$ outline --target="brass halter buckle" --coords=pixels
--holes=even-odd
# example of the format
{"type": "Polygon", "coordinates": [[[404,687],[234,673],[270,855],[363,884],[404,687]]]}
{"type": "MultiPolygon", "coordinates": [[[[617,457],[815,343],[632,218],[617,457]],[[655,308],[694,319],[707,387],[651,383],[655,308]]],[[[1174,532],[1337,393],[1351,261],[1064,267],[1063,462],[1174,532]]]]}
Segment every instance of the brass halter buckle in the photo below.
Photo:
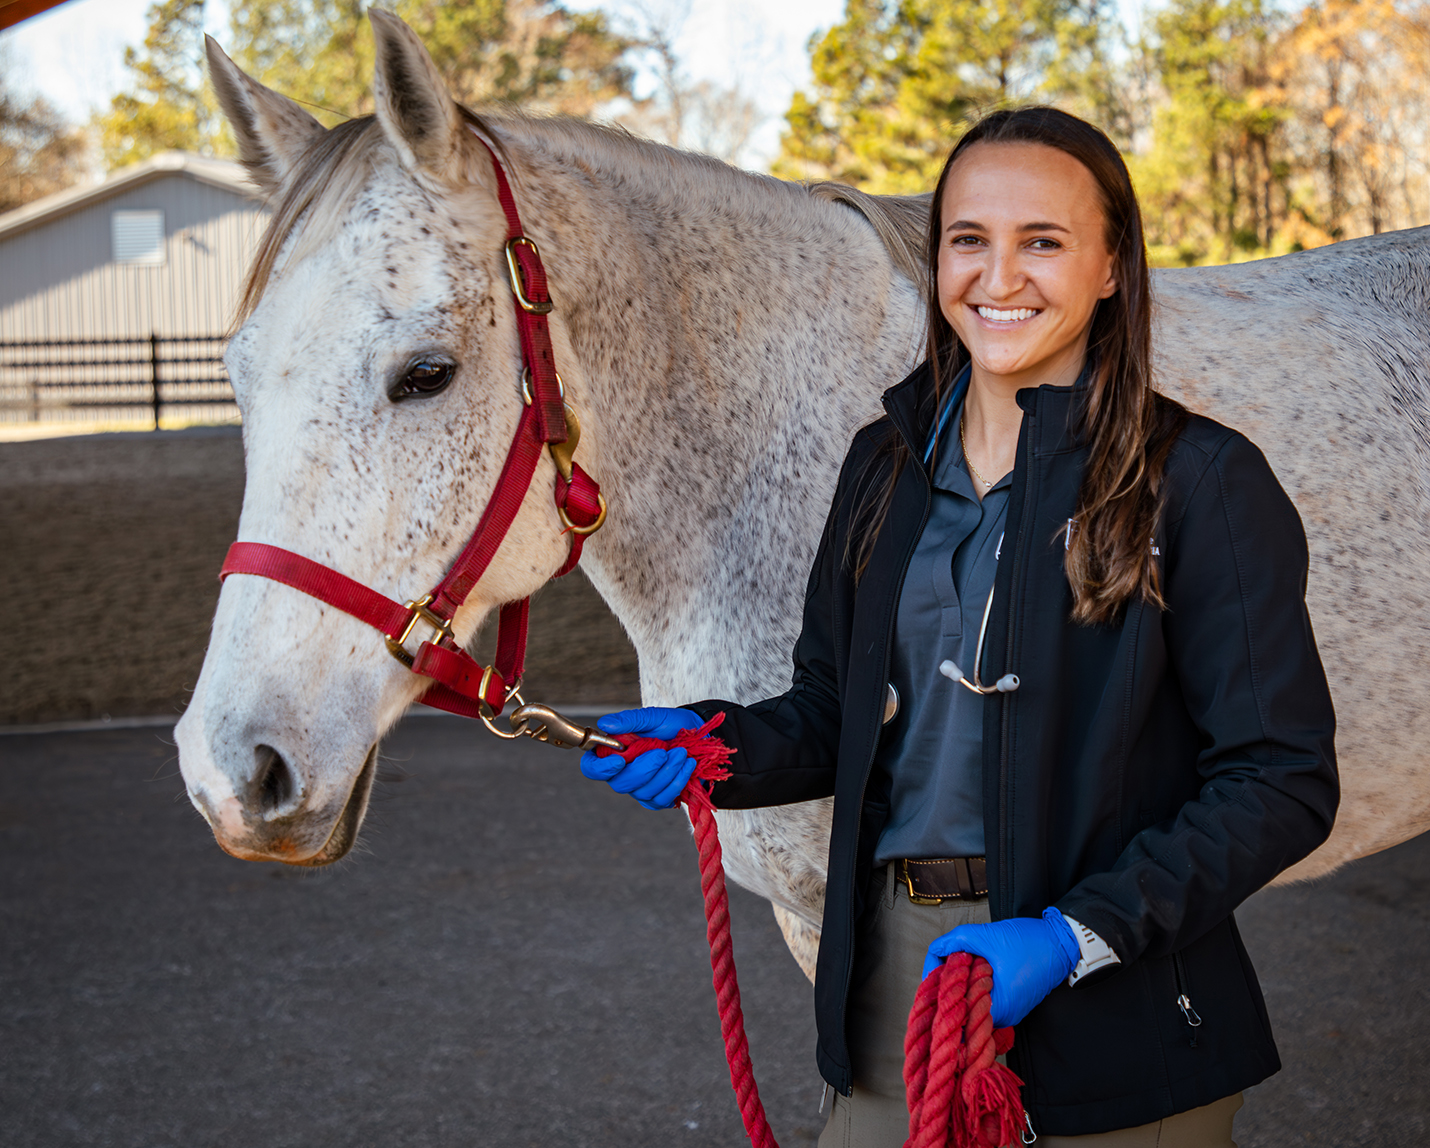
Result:
{"type": "Polygon", "coordinates": [[[512,293],[520,307],[529,314],[544,315],[551,313],[554,309],[554,305],[551,301],[541,302],[531,300],[526,293],[524,280],[516,254],[516,249],[518,245],[527,247],[540,260],[539,250],[533,241],[523,235],[508,240],[505,246],[505,253],[512,293]]]}
{"type": "Polygon", "coordinates": [[[392,656],[410,670],[414,665],[416,657],[405,648],[408,639],[418,621],[423,621],[435,631],[430,640],[435,646],[453,639],[450,620],[442,618],[429,608],[434,596],[429,594],[420,599],[406,602],[405,607],[409,612],[409,616],[399,638],[385,637],[386,645],[392,656]]]}

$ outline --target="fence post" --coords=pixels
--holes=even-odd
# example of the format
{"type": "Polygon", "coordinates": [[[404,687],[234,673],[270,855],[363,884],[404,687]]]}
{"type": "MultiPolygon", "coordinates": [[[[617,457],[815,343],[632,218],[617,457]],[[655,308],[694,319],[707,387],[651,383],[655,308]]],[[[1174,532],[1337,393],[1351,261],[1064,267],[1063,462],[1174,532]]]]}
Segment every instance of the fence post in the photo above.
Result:
{"type": "Polygon", "coordinates": [[[154,430],[158,431],[160,427],[160,410],[161,404],[159,370],[159,340],[156,333],[151,332],[150,343],[150,360],[154,430]]]}

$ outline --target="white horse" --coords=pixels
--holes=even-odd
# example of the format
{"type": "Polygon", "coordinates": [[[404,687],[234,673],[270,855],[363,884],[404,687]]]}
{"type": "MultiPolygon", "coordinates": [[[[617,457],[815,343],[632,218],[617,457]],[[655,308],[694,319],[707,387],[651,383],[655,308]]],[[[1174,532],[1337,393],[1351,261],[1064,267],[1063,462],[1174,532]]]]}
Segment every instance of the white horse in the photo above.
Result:
{"type": "MultiPolygon", "coordinates": [[[[520,413],[520,353],[502,253],[506,232],[480,130],[503,154],[526,226],[543,251],[556,306],[551,329],[567,396],[586,428],[576,458],[604,487],[610,519],[588,542],[581,564],[633,639],[646,704],[772,696],[786,687],[804,583],[838,468],[853,430],[879,415],[878,395],[914,365],[923,348],[918,266],[924,204],[786,184],[580,122],[507,116],[479,120],[458,108],[416,37],[396,19],[374,10],[376,116],[326,131],[295,104],[249,80],[211,43],[212,77],[249,169],[276,206],[227,362],[243,416],[248,479],[238,536],[295,550],[401,601],[436,583],[480,518],[520,413]],[[389,397],[415,364],[455,367],[447,388],[422,399],[389,397]]],[[[1430,407],[1426,396],[1430,325],[1430,233],[1416,230],[1244,266],[1158,274],[1160,385],[1194,407],[1245,431],[1262,446],[1305,519],[1312,552],[1309,600],[1338,708],[1344,800],[1334,836],[1287,877],[1308,878],[1408,838],[1430,825],[1430,624],[1422,574],[1430,565],[1430,407]]],[[[202,674],[176,734],[189,793],[223,848],[240,857],[318,865],[340,858],[355,840],[370,790],[378,741],[424,686],[389,655],[375,630],[296,591],[262,578],[234,576],[224,585],[202,674]]],[[[729,875],[770,899],[797,960],[811,973],[822,906],[829,808],[815,804],[719,815],[729,875]]],[[[568,553],[551,499],[552,463],[544,458],[510,534],[455,620],[464,641],[494,606],[538,590],[568,553]]]]}

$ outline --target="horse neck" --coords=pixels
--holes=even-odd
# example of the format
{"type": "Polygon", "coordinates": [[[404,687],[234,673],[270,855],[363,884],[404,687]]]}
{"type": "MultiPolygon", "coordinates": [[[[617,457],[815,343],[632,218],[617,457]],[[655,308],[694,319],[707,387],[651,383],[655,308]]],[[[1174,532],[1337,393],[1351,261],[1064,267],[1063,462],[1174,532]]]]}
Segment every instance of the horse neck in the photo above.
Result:
{"type": "Polygon", "coordinates": [[[853,431],[879,415],[878,395],[909,369],[920,347],[921,315],[917,289],[897,272],[869,225],[848,208],[814,199],[799,187],[743,173],[708,160],[583,129],[546,127],[544,136],[525,149],[520,193],[534,206],[528,228],[540,237],[559,312],[581,374],[580,415],[588,430],[588,467],[601,483],[611,508],[607,524],[587,545],[582,566],[625,627],[640,656],[643,694],[648,702],[764,696],[785,686],[801,596],[838,470],[853,431]]]}

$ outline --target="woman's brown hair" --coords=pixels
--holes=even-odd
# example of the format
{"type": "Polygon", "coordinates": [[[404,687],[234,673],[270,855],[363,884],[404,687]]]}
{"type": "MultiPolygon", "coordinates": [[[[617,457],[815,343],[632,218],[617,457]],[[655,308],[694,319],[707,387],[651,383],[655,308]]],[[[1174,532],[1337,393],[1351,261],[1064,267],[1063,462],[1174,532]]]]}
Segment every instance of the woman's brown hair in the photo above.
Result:
{"type": "MultiPolygon", "coordinates": [[[[1074,527],[1069,531],[1065,568],[1073,593],[1073,619],[1088,624],[1112,622],[1128,600],[1138,593],[1157,607],[1164,607],[1152,542],[1162,501],[1163,475],[1167,456],[1186,419],[1185,409],[1151,390],[1151,296],[1141,214],[1128,171],[1114,144],[1095,126],[1052,107],[1034,106],[994,112],[974,125],[956,144],[938,180],[931,204],[927,246],[928,360],[933,410],[970,357],[940,308],[938,285],[942,199],[950,171],[964,152],[977,143],[1034,143],[1058,149],[1084,164],[1097,186],[1105,221],[1104,239],[1114,258],[1117,291],[1096,306],[1089,335],[1087,381],[1077,406],[1075,434],[1089,447],[1074,527]]],[[[865,495],[851,539],[856,577],[862,574],[889,507],[897,478],[912,456],[901,436],[894,432],[886,445],[892,456],[886,479],[865,495]]]]}

